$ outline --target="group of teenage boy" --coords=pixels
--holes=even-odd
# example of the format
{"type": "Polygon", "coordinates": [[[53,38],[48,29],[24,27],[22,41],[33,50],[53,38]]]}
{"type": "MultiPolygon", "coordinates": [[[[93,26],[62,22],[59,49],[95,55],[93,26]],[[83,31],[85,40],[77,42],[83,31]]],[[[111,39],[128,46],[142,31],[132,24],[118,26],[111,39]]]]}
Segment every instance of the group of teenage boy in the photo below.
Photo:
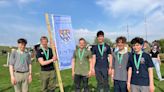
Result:
{"type": "MultiPolygon", "coordinates": [[[[80,37],[78,46],[74,52],[72,59],[72,76],[75,86],[75,92],[81,92],[83,88],[83,92],[92,92],[88,85],[89,79],[92,75],[96,77],[97,85],[96,92],[110,92],[109,77],[113,80],[114,86],[114,92],[154,92],[153,69],[154,65],[151,56],[147,53],[142,50],[144,41],[141,37],[136,37],[131,40],[133,51],[129,52],[125,50],[125,46],[127,43],[126,38],[123,36],[117,37],[116,42],[118,49],[116,52],[111,52],[111,48],[108,44],[104,42],[104,32],[100,30],[97,32],[97,36],[98,44],[94,45],[90,51],[86,47],[86,40],[80,37]]],[[[27,42],[25,39],[21,38],[22,39],[18,39],[18,49],[13,51],[12,52],[10,58],[9,67],[11,79],[11,82],[14,86],[15,92],[28,92],[28,86],[30,82],[31,84],[32,78],[32,67],[31,58],[28,52],[25,50],[27,42]]],[[[40,80],[41,78],[41,88],[42,92],[55,92],[56,83],[56,78],[55,69],[53,63],[57,61],[57,57],[53,55],[52,50],[48,45],[48,39],[46,36],[42,36],[40,40],[40,47],[36,55],[41,67],[40,80]]]]}

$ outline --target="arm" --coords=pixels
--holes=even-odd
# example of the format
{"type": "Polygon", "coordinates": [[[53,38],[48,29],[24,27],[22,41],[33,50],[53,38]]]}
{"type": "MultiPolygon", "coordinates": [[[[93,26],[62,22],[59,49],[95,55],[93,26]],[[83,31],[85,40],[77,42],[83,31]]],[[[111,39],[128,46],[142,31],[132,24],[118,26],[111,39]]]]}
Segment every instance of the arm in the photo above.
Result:
{"type": "Polygon", "coordinates": [[[53,59],[49,59],[51,60],[44,61],[42,57],[38,58],[39,63],[43,66],[47,65],[53,62],[55,60],[53,59]]]}
{"type": "Polygon", "coordinates": [[[132,73],[132,67],[129,67],[128,70],[128,74],[127,87],[128,91],[130,92],[130,86],[132,73]]]}
{"type": "Polygon", "coordinates": [[[112,73],[112,64],[113,60],[112,62],[113,58],[111,54],[110,53],[108,58],[109,62],[109,67],[108,74],[111,75],[112,73]]]}
{"type": "Polygon", "coordinates": [[[96,55],[94,55],[96,54],[92,55],[92,72],[94,76],[95,74],[95,69],[94,69],[96,61],[96,55]]]}
{"type": "Polygon", "coordinates": [[[9,65],[10,76],[12,85],[15,85],[16,84],[16,80],[14,74],[14,69],[13,65],[9,65]]]}
{"type": "Polygon", "coordinates": [[[89,59],[90,69],[88,75],[90,78],[92,71],[92,58],[89,59]]]}
{"type": "Polygon", "coordinates": [[[72,79],[74,79],[74,78],[75,70],[74,72],[75,66],[75,59],[73,57],[72,62],[72,79]]]}
{"type": "Polygon", "coordinates": [[[149,83],[150,88],[150,92],[154,92],[154,87],[153,74],[153,68],[148,68],[149,73],[150,85],[149,83]]]}

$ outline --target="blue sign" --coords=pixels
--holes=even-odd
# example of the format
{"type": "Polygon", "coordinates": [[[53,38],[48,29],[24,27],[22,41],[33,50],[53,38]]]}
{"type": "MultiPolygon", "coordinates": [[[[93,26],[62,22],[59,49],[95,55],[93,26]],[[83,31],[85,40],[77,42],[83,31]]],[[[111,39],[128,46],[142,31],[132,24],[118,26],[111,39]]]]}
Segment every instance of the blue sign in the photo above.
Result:
{"type": "Polygon", "coordinates": [[[73,32],[71,21],[71,17],[69,16],[58,16],[52,15],[52,22],[53,30],[54,38],[56,46],[57,53],[59,62],[59,66],[60,70],[68,69],[71,68],[71,63],[73,55],[75,48],[75,41],[74,37],[73,32]]]}

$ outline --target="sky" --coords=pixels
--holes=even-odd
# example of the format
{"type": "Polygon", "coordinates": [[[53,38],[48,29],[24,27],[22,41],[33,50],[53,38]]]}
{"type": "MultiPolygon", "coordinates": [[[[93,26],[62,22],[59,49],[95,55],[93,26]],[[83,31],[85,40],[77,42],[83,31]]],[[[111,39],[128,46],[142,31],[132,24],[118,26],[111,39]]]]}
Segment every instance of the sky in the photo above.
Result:
{"type": "Polygon", "coordinates": [[[97,31],[102,30],[105,32],[105,37],[109,38],[114,42],[118,36],[126,36],[128,41],[137,36],[142,37],[146,40],[146,30],[147,32],[147,40],[151,42],[151,41],[164,38],[164,0],[0,0],[0,45],[4,45],[15,46],[18,38],[26,38],[28,42],[28,46],[32,46],[38,43],[40,37],[44,35],[48,35],[44,14],[47,13],[57,15],[66,15],[71,16],[72,20],[72,25],[76,41],[81,37],[86,38],[91,43],[94,41],[97,31]],[[127,36],[129,31],[129,37],[127,36]],[[128,28],[128,33],[127,31],[128,28]]]}

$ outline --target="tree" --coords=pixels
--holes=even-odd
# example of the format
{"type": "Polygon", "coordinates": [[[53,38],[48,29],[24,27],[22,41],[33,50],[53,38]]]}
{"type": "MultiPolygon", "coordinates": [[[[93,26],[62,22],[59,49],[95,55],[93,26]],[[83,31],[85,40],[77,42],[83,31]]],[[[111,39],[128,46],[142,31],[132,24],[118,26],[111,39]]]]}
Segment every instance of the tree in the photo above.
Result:
{"type": "Polygon", "coordinates": [[[164,39],[160,39],[159,41],[160,49],[161,47],[161,52],[164,53],[164,39]]]}

